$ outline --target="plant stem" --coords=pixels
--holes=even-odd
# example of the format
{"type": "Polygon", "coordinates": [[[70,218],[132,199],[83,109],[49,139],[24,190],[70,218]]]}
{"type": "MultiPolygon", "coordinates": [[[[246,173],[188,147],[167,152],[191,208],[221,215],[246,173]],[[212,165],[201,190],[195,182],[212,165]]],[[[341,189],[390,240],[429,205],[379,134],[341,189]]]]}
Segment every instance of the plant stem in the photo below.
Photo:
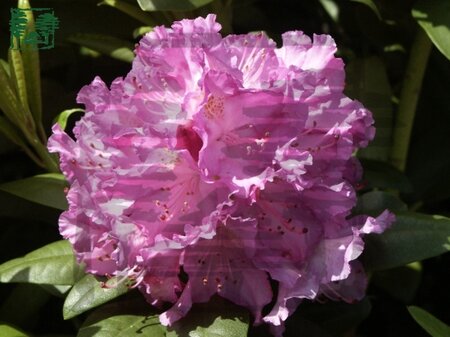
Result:
{"type": "Polygon", "coordinates": [[[432,45],[431,41],[423,29],[419,27],[414,41],[411,48],[408,64],[406,70],[397,113],[395,122],[395,126],[393,138],[393,145],[391,150],[390,159],[392,164],[401,171],[405,170],[412,129],[416,110],[423,79],[432,45]]]}

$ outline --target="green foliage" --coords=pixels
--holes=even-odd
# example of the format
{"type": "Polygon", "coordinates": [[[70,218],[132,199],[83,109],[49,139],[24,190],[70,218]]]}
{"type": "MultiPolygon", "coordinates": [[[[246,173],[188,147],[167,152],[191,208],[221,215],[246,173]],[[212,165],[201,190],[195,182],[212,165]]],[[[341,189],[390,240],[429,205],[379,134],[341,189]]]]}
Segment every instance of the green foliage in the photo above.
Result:
{"type": "Polygon", "coordinates": [[[401,266],[412,262],[421,260],[440,255],[450,250],[450,219],[445,217],[406,212],[397,214],[397,219],[390,229],[379,235],[369,235],[366,239],[366,247],[362,257],[365,267],[369,270],[378,270],[391,268],[401,266]]]}
{"type": "Polygon", "coordinates": [[[436,47],[450,60],[450,2],[446,0],[418,0],[412,11],[412,15],[426,32],[436,47]]]}
{"type": "Polygon", "coordinates": [[[48,173],[7,183],[0,185],[0,190],[10,193],[30,201],[58,209],[63,210],[67,209],[67,202],[65,196],[64,190],[67,186],[66,180],[62,174],[52,173],[48,173]]]}
{"type": "Polygon", "coordinates": [[[83,274],[83,270],[76,262],[70,243],[67,241],[58,241],[45,246],[30,253],[22,257],[11,260],[0,265],[0,282],[4,283],[13,282],[24,282],[40,284],[63,285],[73,285],[80,279],[83,274]]]}
{"type": "Polygon", "coordinates": [[[137,0],[138,3],[142,10],[149,11],[186,11],[193,10],[208,4],[214,0],[137,0]]]}
{"type": "Polygon", "coordinates": [[[0,321],[0,336],[11,337],[29,337],[29,335],[7,324],[1,323],[0,321]]]}
{"type": "Polygon", "coordinates": [[[450,334],[450,327],[445,324],[426,311],[418,307],[414,306],[409,306],[408,310],[411,315],[416,321],[417,323],[421,325],[423,329],[427,331],[432,337],[448,337],[450,334]]]}
{"type": "Polygon", "coordinates": [[[87,47],[93,50],[109,56],[118,60],[126,62],[130,62],[134,59],[133,46],[130,42],[119,39],[111,36],[96,34],[77,34],[69,37],[68,40],[81,46],[87,47]]]}
{"type": "Polygon", "coordinates": [[[112,278],[106,282],[98,281],[93,275],[86,275],[74,285],[68,294],[64,303],[63,310],[63,315],[65,319],[69,319],[111,300],[125,293],[129,290],[127,282],[124,280],[120,281],[116,278],[112,278]]]}

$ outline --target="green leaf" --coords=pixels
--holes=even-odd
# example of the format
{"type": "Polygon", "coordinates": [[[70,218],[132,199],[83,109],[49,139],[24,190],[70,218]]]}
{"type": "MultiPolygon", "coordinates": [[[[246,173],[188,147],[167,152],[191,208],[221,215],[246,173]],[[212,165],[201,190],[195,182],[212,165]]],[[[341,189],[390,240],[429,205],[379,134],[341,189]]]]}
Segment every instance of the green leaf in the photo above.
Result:
{"type": "Polygon", "coordinates": [[[142,11],[139,7],[132,5],[123,1],[117,0],[104,0],[97,5],[107,5],[115,8],[125,13],[139,21],[147,25],[153,26],[157,25],[150,14],[142,11]]]}
{"type": "Polygon", "coordinates": [[[8,59],[10,67],[11,75],[12,82],[14,83],[16,92],[24,108],[28,107],[28,100],[26,87],[26,83],[23,64],[22,57],[20,51],[15,49],[10,48],[8,51],[8,59]]]}
{"type": "Polygon", "coordinates": [[[429,37],[437,48],[450,60],[450,1],[446,0],[418,0],[414,6],[412,11],[412,15],[426,32],[429,37]]]}
{"type": "MultiPolygon", "coordinates": [[[[40,75],[40,62],[38,50],[29,44],[21,43],[21,52],[22,56],[24,73],[26,81],[26,90],[30,109],[36,124],[40,125],[41,121],[42,111],[41,82],[40,75]]],[[[26,32],[34,31],[35,31],[34,22],[33,11],[27,10],[25,13],[27,18],[26,27],[26,32]]],[[[18,0],[18,8],[31,8],[28,0],[18,0]]],[[[27,35],[25,33],[22,39],[27,35]]]]}
{"type": "Polygon", "coordinates": [[[29,335],[11,326],[6,323],[1,323],[0,321],[0,336],[9,337],[28,337],[29,335]]]}
{"type": "Polygon", "coordinates": [[[350,1],[359,3],[363,4],[367,6],[375,13],[379,20],[382,20],[382,18],[377,6],[376,5],[372,0],[350,0],[350,1]]]}
{"type": "Polygon", "coordinates": [[[8,139],[17,145],[22,146],[20,147],[25,147],[27,146],[23,139],[22,140],[22,136],[20,132],[15,125],[11,123],[8,119],[3,116],[0,115],[0,132],[4,134],[8,139]]]}
{"type": "Polygon", "coordinates": [[[248,312],[241,307],[235,305],[217,296],[207,303],[194,305],[190,312],[185,317],[174,324],[167,335],[167,337],[189,336],[194,337],[242,337],[247,336],[249,324],[248,312]]]}
{"type": "Polygon", "coordinates": [[[63,312],[64,319],[70,319],[84,312],[107,302],[129,291],[126,282],[118,283],[116,278],[112,278],[105,283],[99,281],[92,275],[87,275],[75,284],[69,293],[64,303],[63,312]]]}
{"type": "Polygon", "coordinates": [[[138,3],[142,10],[147,11],[190,11],[206,5],[212,2],[214,0],[137,0],[138,3]]]}
{"type": "Polygon", "coordinates": [[[381,191],[372,191],[362,195],[358,199],[357,205],[354,210],[354,214],[365,214],[373,216],[377,216],[386,209],[388,209],[391,211],[407,211],[407,205],[401,201],[398,197],[390,193],[385,192],[381,191]]]}
{"type": "Polygon", "coordinates": [[[111,36],[106,35],[94,34],[80,33],[78,34],[72,35],[67,39],[71,42],[78,44],[78,45],[87,47],[93,50],[109,56],[118,60],[131,63],[135,56],[133,52],[133,44],[127,41],[116,38],[111,36]]]}
{"type": "Polygon", "coordinates": [[[0,309],[0,317],[6,321],[29,331],[33,330],[38,322],[40,313],[42,309],[51,297],[49,293],[39,287],[39,285],[31,284],[17,284],[9,294],[3,300],[0,309]]]}
{"type": "Polygon", "coordinates": [[[144,35],[149,32],[153,30],[153,28],[148,26],[137,27],[133,32],[133,38],[136,38],[144,35]]]}
{"type": "Polygon", "coordinates": [[[358,156],[364,158],[382,161],[387,161],[389,156],[392,135],[393,113],[393,108],[391,100],[392,92],[384,62],[378,57],[372,56],[364,58],[357,58],[350,61],[346,67],[347,85],[345,90],[347,95],[362,102],[368,109],[372,111],[375,121],[376,133],[375,138],[367,148],[358,151],[358,156]]]}
{"type": "Polygon", "coordinates": [[[373,234],[365,237],[366,245],[364,252],[362,256],[362,260],[367,270],[382,270],[396,267],[442,254],[450,250],[450,219],[445,217],[428,215],[409,212],[396,214],[397,219],[390,229],[381,234],[373,234]]]}
{"type": "Polygon", "coordinates": [[[64,188],[67,187],[67,182],[62,174],[54,173],[49,173],[47,174],[43,174],[28,178],[6,183],[0,185],[0,190],[2,190],[30,201],[61,210],[67,209],[67,203],[64,191],[64,188]]]}
{"type": "Polygon", "coordinates": [[[293,316],[293,320],[298,316],[302,317],[316,324],[323,329],[333,335],[341,335],[353,329],[366,318],[369,316],[371,309],[371,305],[370,301],[367,297],[360,301],[354,304],[350,304],[342,302],[328,302],[325,304],[307,302],[302,304],[293,316]]]}
{"type": "Polygon", "coordinates": [[[403,173],[386,162],[367,159],[362,158],[361,162],[364,169],[363,178],[364,183],[367,184],[365,188],[372,189],[376,188],[387,189],[391,189],[396,190],[400,192],[407,193],[411,193],[413,190],[412,185],[407,176],[403,173]]]}
{"type": "Polygon", "coordinates": [[[6,262],[0,265],[0,282],[5,283],[12,282],[29,283],[63,285],[72,285],[80,279],[84,273],[82,268],[76,263],[72,248],[68,241],[62,240],[50,244],[36,250],[28,254],[23,257],[14,259],[6,262]]]}
{"type": "Polygon", "coordinates": [[[159,319],[149,304],[144,302],[141,295],[138,299],[121,301],[114,303],[110,303],[98,309],[88,317],[78,332],[77,337],[166,337],[167,329],[159,323],[159,319]]]}
{"type": "Polygon", "coordinates": [[[12,80],[8,74],[4,66],[0,66],[0,88],[1,86],[0,95],[0,108],[9,120],[16,125],[20,125],[23,119],[22,113],[22,109],[16,95],[12,80]]]}
{"type": "Polygon", "coordinates": [[[68,109],[63,111],[54,119],[53,123],[58,123],[63,130],[66,128],[68,119],[73,113],[80,112],[84,113],[85,112],[83,109],[77,108],[73,108],[75,109],[68,109]]]}
{"type": "Polygon", "coordinates": [[[433,337],[446,337],[450,336],[450,327],[445,324],[426,311],[418,307],[414,306],[408,306],[408,310],[411,315],[420,326],[425,330],[433,337]]]}
{"type": "Polygon", "coordinates": [[[412,302],[420,285],[422,277],[422,267],[420,262],[415,262],[408,265],[376,272],[372,276],[371,283],[377,287],[382,289],[394,298],[406,304],[408,304],[412,302]]]}

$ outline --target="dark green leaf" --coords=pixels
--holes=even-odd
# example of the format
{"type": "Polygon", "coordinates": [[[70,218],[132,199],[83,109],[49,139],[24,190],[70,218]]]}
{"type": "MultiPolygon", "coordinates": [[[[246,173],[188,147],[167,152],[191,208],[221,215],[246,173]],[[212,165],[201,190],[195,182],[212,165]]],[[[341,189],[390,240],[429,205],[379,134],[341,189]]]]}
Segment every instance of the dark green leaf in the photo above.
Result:
{"type": "Polygon", "coordinates": [[[363,300],[354,304],[350,304],[342,302],[329,302],[324,304],[314,303],[302,303],[302,304],[292,318],[293,321],[298,316],[311,321],[332,335],[340,335],[353,329],[369,315],[371,310],[371,304],[369,298],[364,298],[363,300]]]}
{"type": "Polygon", "coordinates": [[[134,58],[133,48],[133,44],[127,41],[116,38],[111,36],[96,34],[89,34],[79,33],[69,37],[68,40],[81,46],[87,47],[93,50],[109,56],[116,59],[126,62],[131,62],[134,58]]]}
{"type": "Polygon", "coordinates": [[[235,305],[219,297],[215,297],[206,304],[198,304],[193,307],[186,317],[175,323],[166,337],[180,337],[184,336],[201,337],[243,337],[247,336],[249,324],[248,312],[241,307],[235,305]]]}
{"type": "Polygon", "coordinates": [[[139,7],[130,4],[123,1],[117,0],[104,0],[98,5],[107,5],[115,8],[125,13],[139,21],[147,25],[153,26],[157,25],[150,14],[142,11],[139,7]]]}
{"type": "Polygon", "coordinates": [[[214,0],[136,0],[141,8],[146,11],[190,11],[210,3],[214,0]]]}
{"type": "Polygon", "coordinates": [[[450,60],[450,1],[446,0],[418,0],[416,3],[412,11],[412,15],[426,32],[436,47],[450,60]]]}
{"type": "Polygon", "coordinates": [[[368,189],[378,188],[385,189],[390,189],[405,193],[409,193],[413,191],[412,185],[406,175],[395,168],[389,164],[381,161],[366,159],[362,158],[361,160],[364,170],[363,177],[363,181],[368,189]]]}
{"type": "Polygon", "coordinates": [[[408,304],[412,302],[420,285],[422,278],[422,268],[420,262],[415,262],[408,265],[381,271],[375,272],[371,279],[371,283],[385,291],[394,298],[401,301],[406,304],[408,304]]]}
{"type": "Polygon", "coordinates": [[[78,332],[77,337],[166,337],[167,329],[159,323],[158,315],[155,314],[151,306],[142,299],[142,295],[139,298],[121,301],[114,303],[110,303],[98,309],[88,317],[78,332]]]}
{"type": "Polygon", "coordinates": [[[354,210],[355,214],[367,214],[372,216],[376,216],[385,210],[388,209],[392,211],[407,211],[407,206],[400,199],[393,194],[381,191],[373,191],[366,193],[358,198],[357,205],[354,210]]]}
{"type": "Polygon", "coordinates": [[[408,306],[408,310],[411,315],[420,326],[425,330],[433,337],[446,337],[450,336],[450,327],[445,324],[426,311],[418,307],[414,306],[408,306]]]}
{"type": "Polygon", "coordinates": [[[0,282],[6,283],[11,282],[46,284],[63,285],[72,285],[82,277],[83,273],[83,269],[76,263],[72,248],[68,241],[62,240],[50,244],[36,250],[22,257],[11,260],[0,265],[0,282]]]}
{"type": "Polygon", "coordinates": [[[372,111],[375,120],[376,134],[374,141],[365,149],[358,151],[358,156],[365,158],[383,161],[387,161],[389,155],[392,135],[393,109],[391,100],[392,92],[388,78],[385,65],[379,57],[374,56],[365,58],[357,58],[349,62],[346,67],[347,81],[346,92],[349,97],[357,99],[363,103],[365,107],[372,111]]]}
{"type": "Polygon", "coordinates": [[[0,317],[6,321],[29,331],[33,330],[38,322],[39,317],[39,313],[51,297],[48,293],[37,285],[33,284],[17,284],[14,288],[3,301],[0,308],[0,317]]]}
{"type": "Polygon", "coordinates": [[[422,214],[405,212],[396,215],[397,219],[390,229],[381,234],[369,235],[365,237],[366,247],[362,256],[363,262],[367,270],[379,270],[392,268],[439,255],[450,250],[450,219],[440,216],[434,216],[422,214]]]}
{"type": "Polygon", "coordinates": [[[49,173],[2,184],[0,186],[0,190],[2,190],[30,201],[62,210],[67,209],[67,203],[64,190],[67,184],[63,175],[55,173],[49,173]]]}
{"type": "Polygon", "coordinates": [[[64,319],[70,319],[84,312],[107,302],[125,293],[129,290],[125,282],[118,283],[116,278],[111,279],[105,283],[99,281],[92,275],[87,275],[76,283],[68,294],[63,307],[63,313],[64,319]],[[107,287],[103,286],[104,283],[107,287]]]}
{"type": "Polygon", "coordinates": [[[382,19],[381,15],[378,9],[378,8],[374,2],[375,1],[369,0],[349,0],[351,1],[363,4],[369,7],[376,15],[380,20],[382,19]]]}

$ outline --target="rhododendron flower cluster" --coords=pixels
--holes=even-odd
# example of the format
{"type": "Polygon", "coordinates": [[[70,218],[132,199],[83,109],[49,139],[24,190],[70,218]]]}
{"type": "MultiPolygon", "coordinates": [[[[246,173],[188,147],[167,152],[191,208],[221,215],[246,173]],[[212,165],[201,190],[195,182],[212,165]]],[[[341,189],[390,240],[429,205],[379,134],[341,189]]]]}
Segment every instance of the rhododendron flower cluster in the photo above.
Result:
{"type": "Polygon", "coordinates": [[[78,102],[86,106],[86,113],[73,129],[75,141],[56,124],[48,146],[51,152],[59,152],[62,171],[71,185],[68,193],[69,209],[60,216],[60,233],[73,244],[78,260],[85,263],[88,272],[98,275],[116,276],[132,280],[151,304],[173,303],[173,307],[159,316],[162,324],[169,325],[186,315],[194,302],[207,302],[215,293],[250,310],[256,323],[267,322],[273,325],[275,333],[281,334],[284,322],[303,299],[331,298],[351,302],[363,298],[367,281],[361,264],[356,260],[364,249],[363,234],[382,232],[394,219],[387,211],[376,217],[350,215],[356,201],[355,189],[361,177],[361,167],[354,154],[358,148],[365,147],[375,134],[371,113],[358,102],[344,96],[344,63],[334,56],[336,45],[329,35],[316,35],[311,39],[299,31],[285,32],[281,49],[262,33],[221,37],[214,14],[204,18],[175,22],[171,28],[157,27],[140,40],[131,70],[125,77],[114,80],[109,89],[99,77],[79,91],[78,102]],[[271,283],[277,287],[277,299],[273,295],[271,283]]]}

